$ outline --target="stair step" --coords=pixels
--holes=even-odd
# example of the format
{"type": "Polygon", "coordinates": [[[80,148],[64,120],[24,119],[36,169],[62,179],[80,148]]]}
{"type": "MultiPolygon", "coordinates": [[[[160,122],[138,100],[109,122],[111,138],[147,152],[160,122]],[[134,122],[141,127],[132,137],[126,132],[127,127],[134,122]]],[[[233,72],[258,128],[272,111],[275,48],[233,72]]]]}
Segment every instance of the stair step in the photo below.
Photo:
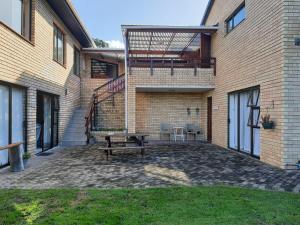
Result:
{"type": "Polygon", "coordinates": [[[75,132],[66,132],[64,136],[65,138],[70,137],[85,137],[85,132],[83,131],[84,132],[79,132],[73,131],[75,132]]]}

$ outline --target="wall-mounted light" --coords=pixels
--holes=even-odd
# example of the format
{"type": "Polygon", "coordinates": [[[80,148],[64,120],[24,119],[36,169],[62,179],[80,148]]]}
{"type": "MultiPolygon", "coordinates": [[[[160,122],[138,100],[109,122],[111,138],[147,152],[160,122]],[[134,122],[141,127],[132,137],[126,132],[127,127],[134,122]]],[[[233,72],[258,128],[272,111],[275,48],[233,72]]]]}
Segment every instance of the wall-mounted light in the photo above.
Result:
{"type": "Polygon", "coordinates": [[[190,108],[187,108],[187,115],[190,116],[191,114],[191,112],[190,108]]]}
{"type": "Polygon", "coordinates": [[[200,114],[200,112],[199,108],[196,108],[196,115],[199,116],[200,114]]]}
{"type": "Polygon", "coordinates": [[[65,88],[65,96],[67,96],[68,92],[67,88],[66,90],[65,88]]]}

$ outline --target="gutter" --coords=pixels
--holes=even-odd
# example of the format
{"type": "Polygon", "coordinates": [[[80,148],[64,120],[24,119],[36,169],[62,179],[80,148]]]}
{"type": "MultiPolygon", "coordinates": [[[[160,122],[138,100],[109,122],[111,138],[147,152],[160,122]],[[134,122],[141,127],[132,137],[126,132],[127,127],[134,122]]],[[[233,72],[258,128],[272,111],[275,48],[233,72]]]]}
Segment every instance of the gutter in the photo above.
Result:
{"type": "Polygon", "coordinates": [[[79,15],[73,5],[70,1],[71,0],[65,0],[66,3],[70,10],[73,14],[76,20],[79,24],[82,30],[84,31],[85,35],[89,41],[91,45],[91,47],[96,48],[96,46],[90,34],[85,26],[81,21],[79,15]]]}
{"type": "Polygon", "coordinates": [[[201,25],[204,26],[207,20],[212,8],[215,1],[216,0],[209,0],[208,4],[205,11],[204,15],[201,21],[201,25]]]}

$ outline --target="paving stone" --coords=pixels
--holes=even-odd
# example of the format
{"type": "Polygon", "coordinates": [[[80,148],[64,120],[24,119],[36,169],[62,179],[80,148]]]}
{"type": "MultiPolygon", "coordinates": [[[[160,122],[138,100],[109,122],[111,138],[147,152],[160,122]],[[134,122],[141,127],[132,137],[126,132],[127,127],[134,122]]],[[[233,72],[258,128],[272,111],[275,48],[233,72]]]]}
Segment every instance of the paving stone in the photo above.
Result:
{"type": "Polygon", "coordinates": [[[113,156],[106,162],[104,152],[98,150],[96,145],[80,147],[60,148],[51,151],[55,154],[45,157],[34,157],[29,163],[29,167],[24,171],[20,173],[15,173],[9,172],[9,168],[0,169],[0,188],[21,188],[36,189],[69,187],[78,188],[131,188],[164,187],[168,186],[181,185],[191,186],[194,185],[227,185],[241,187],[246,187],[270,190],[300,192],[300,171],[288,171],[276,168],[263,163],[258,160],[246,155],[241,154],[209,144],[192,144],[186,145],[176,144],[163,144],[159,145],[148,145],[145,157],[141,157],[140,153],[135,151],[128,153],[121,151],[115,151],[113,156]]]}

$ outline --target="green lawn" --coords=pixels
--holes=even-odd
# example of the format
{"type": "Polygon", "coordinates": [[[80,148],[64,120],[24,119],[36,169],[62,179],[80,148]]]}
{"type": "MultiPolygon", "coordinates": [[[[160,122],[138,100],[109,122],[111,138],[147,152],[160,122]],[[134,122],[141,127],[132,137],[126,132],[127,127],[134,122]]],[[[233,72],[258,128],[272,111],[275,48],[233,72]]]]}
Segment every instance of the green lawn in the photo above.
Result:
{"type": "Polygon", "coordinates": [[[227,187],[178,187],[176,188],[146,189],[138,189],[98,190],[94,189],[82,190],[71,189],[41,190],[0,190],[0,224],[81,224],[85,225],[92,224],[113,224],[140,225],[151,224],[159,225],[166,224],[170,225],[233,224],[239,224],[243,225],[250,224],[300,224],[300,195],[291,193],[283,193],[262,191],[227,187]]]}

